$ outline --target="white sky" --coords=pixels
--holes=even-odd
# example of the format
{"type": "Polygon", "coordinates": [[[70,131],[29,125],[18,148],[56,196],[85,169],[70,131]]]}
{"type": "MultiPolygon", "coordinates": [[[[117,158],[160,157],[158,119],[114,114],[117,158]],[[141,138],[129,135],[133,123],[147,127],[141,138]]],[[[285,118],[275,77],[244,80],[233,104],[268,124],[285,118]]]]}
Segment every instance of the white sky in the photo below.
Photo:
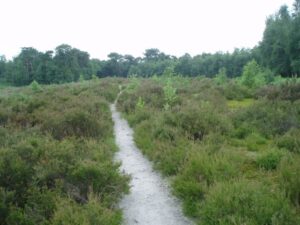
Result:
{"type": "Polygon", "coordinates": [[[187,52],[194,55],[204,52],[231,51],[236,47],[253,47],[261,40],[265,24],[266,17],[278,10],[281,5],[287,4],[290,8],[294,0],[156,0],[0,0],[0,55],[4,54],[8,59],[19,54],[21,47],[33,47],[41,51],[52,50],[60,44],[65,43],[90,53],[91,57],[103,59],[111,52],[117,52],[121,54],[131,54],[135,56],[141,56],[146,48],[157,48],[168,54],[180,56],[187,52]]]}

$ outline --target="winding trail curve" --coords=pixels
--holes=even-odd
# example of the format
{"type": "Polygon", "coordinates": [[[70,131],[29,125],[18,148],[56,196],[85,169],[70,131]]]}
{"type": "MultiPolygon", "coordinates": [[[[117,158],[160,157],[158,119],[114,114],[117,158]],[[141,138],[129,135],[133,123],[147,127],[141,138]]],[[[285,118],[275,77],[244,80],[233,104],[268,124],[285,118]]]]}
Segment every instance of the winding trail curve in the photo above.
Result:
{"type": "Polygon", "coordinates": [[[122,161],[121,170],[131,175],[130,194],[125,196],[120,203],[120,207],[124,213],[124,225],[131,225],[139,224],[144,225],[190,225],[193,223],[183,216],[180,206],[180,202],[172,196],[167,183],[157,172],[153,171],[151,163],[144,157],[136,146],[133,140],[133,132],[126,120],[122,119],[120,114],[116,109],[116,102],[110,106],[114,123],[114,132],[119,150],[115,156],[117,161],[122,161]]]}

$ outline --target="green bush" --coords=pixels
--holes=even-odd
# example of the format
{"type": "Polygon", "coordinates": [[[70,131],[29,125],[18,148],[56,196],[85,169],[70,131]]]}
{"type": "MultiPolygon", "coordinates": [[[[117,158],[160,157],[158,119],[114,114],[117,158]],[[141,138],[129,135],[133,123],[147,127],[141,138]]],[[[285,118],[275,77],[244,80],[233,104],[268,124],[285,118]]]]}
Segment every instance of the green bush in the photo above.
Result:
{"type": "Polygon", "coordinates": [[[40,85],[39,85],[37,81],[34,80],[30,85],[31,88],[33,92],[40,92],[42,89],[40,85]]]}
{"type": "Polygon", "coordinates": [[[104,121],[99,121],[94,118],[90,115],[85,112],[81,111],[76,111],[67,114],[62,118],[51,118],[43,125],[42,129],[52,134],[54,138],[60,140],[66,137],[73,136],[80,138],[80,137],[85,138],[103,138],[107,137],[107,134],[110,133],[111,129],[108,122],[104,121]]]}
{"type": "Polygon", "coordinates": [[[270,187],[257,183],[245,180],[240,180],[233,182],[224,182],[219,183],[210,190],[205,201],[201,214],[202,215],[201,224],[206,225],[220,225],[243,224],[259,225],[266,224],[277,224],[294,225],[299,223],[299,219],[296,215],[294,210],[292,209],[287,200],[281,194],[276,191],[270,191],[270,187]]]}
{"type": "Polygon", "coordinates": [[[258,132],[267,137],[278,135],[282,135],[292,128],[296,128],[300,126],[300,121],[298,117],[297,106],[289,102],[285,101],[270,102],[268,101],[258,101],[249,107],[239,110],[232,114],[234,122],[235,127],[245,126],[247,126],[253,130],[258,132]]]}
{"type": "Polygon", "coordinates": [[[265,169],[266,170],[272,170],[276,169],[280,162],[284,154],[284,153],[276,149],[271,149],[265,151],[259,155],[256,161],[257,165],[261,168],[265,169]]]}
{"type": "Polygon", "coordinates": [[[280,183],[282,188],[285,192],[286,195],[295,206],[299,208],[300,206],[300,160],[299,156],[295,156],[291,158],[285,158],[282,162],[280,166],[280,183]]]}
{"type": "Polygon", "coordinates": [[[0,100],[0,225],[69,224],[121,224],[121,213],[115,206],[121,195],[128,190],[128,177],[119,174],[119,164],[113,163],[113,154],[116,149],[113,141],[112,122],[108,103],[108,99],[114,100],[118,92],[118,87],[120,80],[102,80],[101,82],[61,85],[44,86],[42,91],[33,91],[27,88],[19,88],[17,94],[13,91],[0,100]]]}
{"type": "Polygon", "coordinates": [[[222,134],[227,133],[231,128],[230,121],[226,120],[222,115],[215,110],[213,108],[208,102],[204,102],[200,106],[188,106],[183,108],[180,112],[176,114],[177,124],[187,133],[188,137],[194,140],[202,140],[204,136],[212,132],[216,132],[222,134]]]}
{"type": "Polygon", "coordinates": [[[231,179],[239,175],[239,170],[237,169],[239,165],[230,155],[216,154],[211,155],[204,151],[198,150],[198,152],[192,152],[189,157],[188,161],[184,166],[175,180],[173,185],[175,194],[184,200],[184,209],[187,214],[191,216],[196,216],[199,212],[199,206],[205,198],[205,196],[209,190],[216,182],[231,179]]]}
{"type": "Polygon", "coordinates": [[[2,126],[6,125],[6,124],[8,121],[9,117],[8,113],[3,110],[0,110],[0,126],[2,126]]]}
{"type": "Polygon", "coordinates": [[[292,129],[282,136],[278,138],[277,145],[280,148],[284,148],[292,152],[299,153],[300,153],[300,130],[298,129],[292,129]]]}
{"type": "Polygon", "coordinates": [[[247,98],[251,98],[252,96],[252,94],[248,88],[233,81],[231,81],[226,84],[219,87],[221,93],[229,100],[241,100],[247,98]]]}
{"type": "Polygon", "coordinates": [[[284,83],[279,86],[272,86],[274,85],[262,87],[261,89],[257,90],[256,95],[256,96],[261,97],[265,97],[270,100],[287,100],[293,102],[294,102],[300,99],[300,83],[288,82],[284,83]]]}
{"type": "Polygon", "coordinates": [[[51,222],[51,224],[56,225],[93,225],[97,224],[106,225],[117,225],[121,224],[122,218],[121,213],[117,211],[117,212],[101,207],[101,201],[95,197],[90,194],[90,200],[86,205],[82,206],[77,205],[74,201],[61,199],[57,203],[57,209],[51,222]]]}

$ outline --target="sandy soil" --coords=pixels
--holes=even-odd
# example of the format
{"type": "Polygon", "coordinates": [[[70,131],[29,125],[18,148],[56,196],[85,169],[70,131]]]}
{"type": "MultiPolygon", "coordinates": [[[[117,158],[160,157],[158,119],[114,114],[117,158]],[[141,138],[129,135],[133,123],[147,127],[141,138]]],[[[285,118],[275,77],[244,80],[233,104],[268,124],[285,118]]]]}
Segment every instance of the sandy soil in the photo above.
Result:
{"type": "Polygon", "coordinates": [[[117,144],[119,148],[119,151],[116,155],[116,160],[122,162],[121,170],[132,177],[130,185],[130,194],[125,196],[121,202],[120,207],[124,213],[124,225],[131,225],[140,224],[145,225],[188,225],[193,223],[183,216],[180,205],[180,202],[171,195],[168,184],[157,172],[153,171],[151,163],[144,157],[136,146],[133,140],[133,132],[126,120],[122,119],[119,112],[117,112],[115,104],[111,104],[112,117],[114,122],[114,130],[117,144]]]}

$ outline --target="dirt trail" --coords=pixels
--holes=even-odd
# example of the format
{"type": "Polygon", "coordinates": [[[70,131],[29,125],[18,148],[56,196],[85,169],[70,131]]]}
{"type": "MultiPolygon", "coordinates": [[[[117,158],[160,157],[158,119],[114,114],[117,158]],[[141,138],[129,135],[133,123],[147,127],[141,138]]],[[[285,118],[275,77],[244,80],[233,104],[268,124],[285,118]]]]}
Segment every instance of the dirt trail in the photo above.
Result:
{"type": "Polygon", "coordinates": [[[130,174],[132,178],[130,185],[130,194],[125,196],[121,202],[120,207],[124,213],[124,219],[125,225],[133,225],[137,224],[146,225],[188,225],[192,224],[188,219],[184,217],[181,211],[179,202],[171,195],[166,181],[157,173],[153,171],[151,163],[142,155],[135,145],[133,138],[133,132],[126,120],[122,119],[119,112],[117,112],[115,104],[111,104],[112,117],[114,122],[114,130],[117,144],[120,150],[116,155],[116,160],[122,162],[121,168],[126,174],[130,174]]]}

